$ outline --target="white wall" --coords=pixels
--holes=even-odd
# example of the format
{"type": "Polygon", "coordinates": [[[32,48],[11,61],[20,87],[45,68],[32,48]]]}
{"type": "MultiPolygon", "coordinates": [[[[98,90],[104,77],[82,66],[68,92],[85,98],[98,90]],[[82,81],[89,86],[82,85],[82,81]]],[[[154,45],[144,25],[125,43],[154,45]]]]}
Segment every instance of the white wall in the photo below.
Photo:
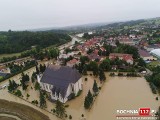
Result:
{"type": "Polygon", "coordinates": [[[82,89],[82,78],[81,78],[74,84],[71,83],[71,85],[70,83],[67,89],[65,98],[62,97],[61,94],[56,94],[56,91],[55,93],[51,93],[53,92],[51,91],[54,86],[49,84],[40,82],[41,89],[42,89],[50,93],[52,99],[61,101],[62,103],[66,103],[64,102],[68,101],[68,97],[71,93],[75,93],[76,96],[80,89],[81,91],[82,89]],[[73,92],[72,89],[72,85],[73,87],[73,92]]]}

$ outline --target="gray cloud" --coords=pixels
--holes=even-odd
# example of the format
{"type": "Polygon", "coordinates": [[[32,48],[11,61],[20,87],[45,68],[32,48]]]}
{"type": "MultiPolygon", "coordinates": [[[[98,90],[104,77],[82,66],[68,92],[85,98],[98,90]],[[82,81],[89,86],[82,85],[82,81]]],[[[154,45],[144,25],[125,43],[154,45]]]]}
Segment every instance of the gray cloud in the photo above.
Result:
{"type": "Polygon", "coordinates": [[[160,17],[160,0],[0,0],[0,30],[9,30],[7,29],[18,30],[29,29],[47,27],[57,27],[73,25],[102,22],[108,22],[126,20],[145,18],[158,17],[160,17]]]}

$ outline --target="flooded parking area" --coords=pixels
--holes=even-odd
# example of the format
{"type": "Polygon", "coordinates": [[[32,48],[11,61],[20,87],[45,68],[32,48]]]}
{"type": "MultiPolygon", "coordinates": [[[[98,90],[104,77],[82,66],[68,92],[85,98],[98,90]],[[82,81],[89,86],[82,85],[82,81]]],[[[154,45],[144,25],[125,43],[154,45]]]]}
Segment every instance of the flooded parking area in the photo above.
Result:
{"type": "MultiPolygon", "coordinates": [[[[85,76],[83,76],[83,89],[82,94],[74,99],[65,103],[70,106],[66,109],[68,115],[72,115],[72,119],[75,120],[81,120],[81,115],[84,114],[84,117],[88,120],[117,120],[116,117],[117,113],[115,112],[118,110],[138,110],[139,108],[148,107],[154,110],[157,110],[159,105],[158,101],[155,100],[156,95],[153,95],[146,80],[142,77],[110,77],[108,72],[107,74],[106,72],[106,78],[107,78],[101,89],[99,94],[96,99],[91,109],[89,110],[85,110],[83,105],[85,97],[88,92],[88,90],[92,90],[94,80],[96,80],[97,81],[99,86],[103,84],[100,84],[98,76],[97,78],[90,76],[91,75],[85,76]],[[84,80],[86,77],[89,79],[86,81],[84,80]]],[[[4,99],[24,104],[32,107],[40,111],[50,117],[51,120],[59,120],[56,116],[49,113],[17,97],[8,93],[6,88],[2,90],[0,90],[0,93],[1,99],[4,99]]],[[[27,92],[22,94],[26,94],[28,93],[32,96],[27,100],[31,101],[35,99],[39,100],[38,93],[32,89],[25,91],[27,92]]],[[[48,101],[47,102],[47,110],[49,111],[54,108],[55,108],[55,104],[48,101]]]]}

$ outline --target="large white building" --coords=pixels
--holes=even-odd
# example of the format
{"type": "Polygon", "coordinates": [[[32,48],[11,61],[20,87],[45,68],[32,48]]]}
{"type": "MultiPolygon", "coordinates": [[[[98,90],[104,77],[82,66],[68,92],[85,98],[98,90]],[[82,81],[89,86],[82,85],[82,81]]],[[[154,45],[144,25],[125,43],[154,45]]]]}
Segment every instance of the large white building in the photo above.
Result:
{"type": "Polygon", "coordinates": [[[150,53],[154,55],[155,56],[160,59],[160,49],[155,49],[150,52],[150,53]]]}
{"type": "Polygon", "coordinates": [[[75,95],[77,95],[80,90],[82,90],[82,81],[81,74],[74,68],[67,66],[57,66],[50,64],[48,66],[43,74],[44,75],[39,75],[37,76],[38,80],[39,84],[40,82],[41,89],[46,91],[50,93],[50,96],[52,100],[58,100],[64,103],[70,99],[75,95]]]}

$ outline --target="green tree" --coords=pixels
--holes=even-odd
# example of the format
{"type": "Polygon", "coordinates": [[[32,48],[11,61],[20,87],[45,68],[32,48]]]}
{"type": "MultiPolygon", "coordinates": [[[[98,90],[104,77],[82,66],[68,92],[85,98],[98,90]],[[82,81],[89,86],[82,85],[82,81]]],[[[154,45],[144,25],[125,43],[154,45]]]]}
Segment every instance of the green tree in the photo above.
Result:
{"type": "Polygon", "coordinates": [[[21,97],[22,95],[21,91],[19,90],[18,89],[15,93],[16,96],[21,97]]]}
{"type": "Polygon", "coordinates": [[[22,86],[22,89],[25,90],[27,89],[28,85],[26,85],[26,82],[30,81],[29,80],[29,76],[26,74],[22,73],[22,80],[20,81],[22,86]]]}
{"type": "Polygon", "coordinates": [[[91,69],[93,71],[93,75],[96,76],[98,75],[98,65],[95,61],[91,61],[89,64],[90,71],[91,69]]]}
{"type": "Polygon", "coordinates": [[[83,75],[87,75],[87,66],[85,65],[83,65],[82,75],[83,73],[83,75]]]}
{"type": "Polygon", "coordinates": [[[85,109],[89,109],[90,105],[90,103],[88,97],[86,95],[85,99],[84,104],[85,109]]]}
{"type": "Polygon", "coordinates": [[[64,104],[62,103],[58,100],[56,102],[56,106],[55,111],[56,109],[56,113],[60,118],[64,118],[65,116],[66,111],[65,108],[64,104]]]}
{"type": "Polygon", "coordinates": [[[84,105],[85,109],[89,109],[89,108],[93,102],[93,97],[89,89],[87,96],[85,98],[84,105]]]}
{"type": "Polygon", "coordinates": [[[100,81],[105,81],[106,79],[106,77],[103,70],[100,69],[99,72],[99,77],[100,81]]]}
{"type": "Polygon", "coordinates": [[[45,97],[42,91],[40,91],[40,107],[43,107],[41,108],[46,107],[46,102],[45,97]]]}
{"type": "Polygon", "coordinates": [[[38,73],[40,72],[38,66],[36,64],[36,74],[40,74],[38,73]]]}
{"type": "Polygon", "coordinates": [[[138,61],[138,65],[144,67],[146,67],[146,65],[145,61],[141,58],[139,58],[138,61]]]}
{"type": "Polygon", "coordinates": [[[80,63],[81,61],[82,65],[89,61],[89,58],[86,56],[81,56],[80,59],[80,63]]]}
{"type": "Polygon", "coordinates": [[[120,45],[119,39],[118,41],[117,39],[115,44],[118,46],[120,45]]]}
{"type": "Polygon", "coordinates": [[[36,79],[37,75],[36,76],[36,72],[33,72],[31,77],[32,83],[34,83],[36,79]]]}
{"type": "Polygon", "coordinates": [[[39,89],[41,88],[39,83],[37,82],[36,82],[34,87],[36,91],[37,90],[41,90],[39,89]]]}
{"type": "Polygon", "coordinates": [[[83,38],[87,39],[91,39],[92,37],[92,35],[87,34],[89,33],[84,33],[83,38]]]}
{"type": "Polygon", "coordinates": [[[51,56],[51,58],[53,58],[57,59],[57,58],[59,55],[59,49],[55,48],[51,48],[49,51],[51,56]]]}
{"type": "Polygon", "coordinates": [[[92,88],[95,94],[96,93],[98,92],[98,86],[96,80],[94,80],[93,88],[92,88]]]}
{"type": "Polygon", "coordinates": [[[72,117],[73,116],[69,115],[69,119],[72,119],[72,117]]]}
{"type": "Polygon", "coordinates": [[[40,67],[40,72],[43,73],[43,67],[41,63],[40,65],[39,69],[40,67]]]}
{"type": "Polygon", "coordinates": [[[100,65],[99,64],[99,69],[106,70],[107,71],[111,70],[110,60],[109,59],[105,59],[105,61],[104,59],[100,65]]]}
{"type": "Polygon", "coordinates": [[[9,92],[12,92],[17,89],[18,85],[14,80],[10,81],[12,80],[9,80],[9,84],[8,88],[9,92]]]}

